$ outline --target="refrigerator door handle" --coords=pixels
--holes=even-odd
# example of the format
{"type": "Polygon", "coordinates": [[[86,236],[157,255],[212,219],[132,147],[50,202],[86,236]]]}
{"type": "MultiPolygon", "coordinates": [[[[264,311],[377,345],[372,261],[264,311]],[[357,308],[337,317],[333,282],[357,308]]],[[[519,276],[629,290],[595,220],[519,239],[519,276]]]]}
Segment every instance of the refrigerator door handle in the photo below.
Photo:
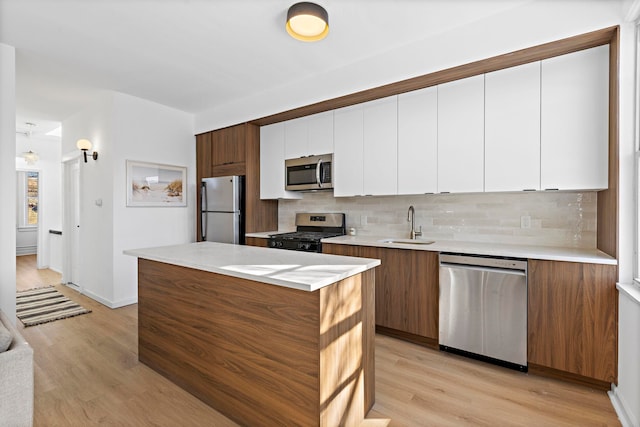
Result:
{"type": "Polygon", "coordinates": [[[202,182],[201,185],[201,238],[203,241],[206,239],[207,231],[207,221],[206,208],[208,205],[206,186],[206,182],[202,182]]]}

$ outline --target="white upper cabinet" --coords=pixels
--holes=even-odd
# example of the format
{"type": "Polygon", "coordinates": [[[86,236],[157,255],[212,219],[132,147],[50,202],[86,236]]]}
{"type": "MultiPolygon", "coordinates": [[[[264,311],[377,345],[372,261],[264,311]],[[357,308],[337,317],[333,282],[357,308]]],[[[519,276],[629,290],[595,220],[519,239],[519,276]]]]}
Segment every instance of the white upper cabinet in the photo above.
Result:
{"type": "Polygon", "coordinates": [[[339,197],[363,195],[363,141],[364,137],[363,114],[363,109],[361,104],[353,106],[342,108],[334,111],[334,162],[332,171],[334,179],[334,196],[339,197]]]}
{"type": "Polygon", "coordinates": [[[483,192],[484,186],[484,75],[479,75],[443,84],[438,86],[438,192],[483,192]]]}
{"type": "Polygon", "coordinates": [[[365,195],[397,195],[397,96],[392,96],[362,104],[363,112],[363,174],[364,178],[363,185],[363,191],[365,195]]]}
{"type": "Polygon", "coordinates": [[[260,199],[267,199],[292,198],[301,198],[300,194],[295,192],[285,191],[285,158],[284,154],[285,132],[285,127],[283,122],[260,127],[260,199]]]}
{"type": "Polygon", "coordinates": [[[541,189],[557,189],[561,190],[576,189],[603,189],[608,187],[608,161],[609,49],[607,45],[548,59],[542,61],[541,113],[541,189]]]}
{"type": "Polygon", "coordinates": [[[540,61],[485,74],[485,191],[490,192],[507,191],[540,190],[540,61]]]}
{"type": "Polygon", "coordinates": [[[284,128],[284,158],[287,159],[303,157],[308,155],[308,117],[302,117],[283,122],[284,128]]]}
{"type": "Polygon", "coordinates": [[[438,108],[437,86],[401,94],[398,98],[398,194],[410,194],[433,193],[437,192],[438,158],[438,130],[437,126],[438,108]]]}
{"type": "Polygon", "coordinates": [[[334,152],[334,111],[328,111],[308,116],[308,155],[320,155],[332,153],[334,152]]]}
{"type": "Polygon", "coordinates": [[[297,158],[307,156],[333,153],[333,111],[329,111],[312,115],[290,120],[284,122],[285,134],[285,159],[297,158]]]}

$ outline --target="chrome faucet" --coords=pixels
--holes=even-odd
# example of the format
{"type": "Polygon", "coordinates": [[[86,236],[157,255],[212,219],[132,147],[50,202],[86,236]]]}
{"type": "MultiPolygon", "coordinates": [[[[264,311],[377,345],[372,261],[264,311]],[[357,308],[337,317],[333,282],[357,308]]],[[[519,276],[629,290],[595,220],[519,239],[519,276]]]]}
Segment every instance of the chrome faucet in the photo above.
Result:
{"type": "Polygon", "coordinates": [[[414,240],[418,237],[416,236],[422,236],[422,225],[418,231],[415,231],[415,210],[413,206],[411,205],[408,210],[408,214],[407,221],[411,223],[410,239],[414,240]]]}

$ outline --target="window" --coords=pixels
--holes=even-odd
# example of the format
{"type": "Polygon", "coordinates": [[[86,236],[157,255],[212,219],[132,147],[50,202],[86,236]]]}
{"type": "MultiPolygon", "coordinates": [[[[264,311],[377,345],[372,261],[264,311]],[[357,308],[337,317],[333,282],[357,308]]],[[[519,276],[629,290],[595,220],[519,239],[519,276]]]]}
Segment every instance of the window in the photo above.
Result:
{"type": "Polygon", "coordinates": [[[17,223],[19,228],[37,227],[38,223],[39,193],[39,188],[40,184],[39,177],[39,172],[35,171],[18,171],[17,178],[17,216],[18,214],[17,223]]]}

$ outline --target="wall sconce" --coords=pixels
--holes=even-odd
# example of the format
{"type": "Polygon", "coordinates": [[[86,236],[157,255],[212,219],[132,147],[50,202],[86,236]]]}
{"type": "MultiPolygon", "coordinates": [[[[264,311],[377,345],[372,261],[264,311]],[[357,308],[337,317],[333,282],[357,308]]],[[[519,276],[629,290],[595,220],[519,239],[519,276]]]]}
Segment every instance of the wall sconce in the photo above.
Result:
{"type": "MultiPolygon", "coordinates": [[[[85,139],[79,139],[77,142],[77,148],[83,151],[84,158],[84,162],[87,163],[87,157],[88,151],[92,149],[92,144],[89,140],[85,139]]],[[[98,156],[98,152],[96,151],[91,152],[93,153],[89,153],[94,160],[97,160],[98,156]]]]}

